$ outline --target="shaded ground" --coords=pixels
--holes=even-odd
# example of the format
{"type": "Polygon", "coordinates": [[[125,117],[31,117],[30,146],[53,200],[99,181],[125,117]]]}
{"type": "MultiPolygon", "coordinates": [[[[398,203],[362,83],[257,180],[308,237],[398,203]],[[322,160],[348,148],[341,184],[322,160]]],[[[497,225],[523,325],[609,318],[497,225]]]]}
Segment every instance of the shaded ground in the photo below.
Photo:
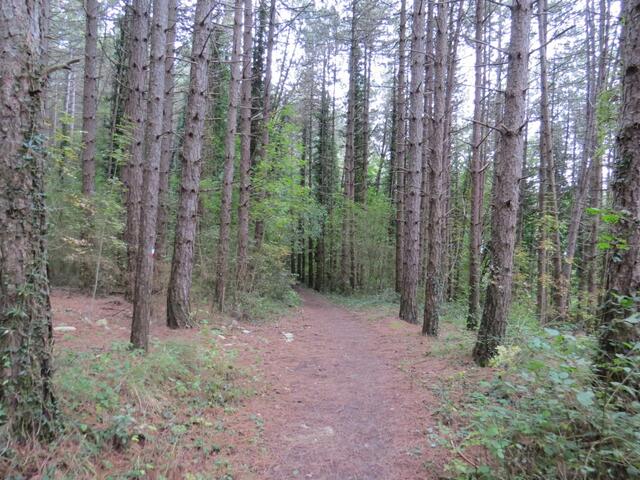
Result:
{"type": "MultiPolygon", "coordinates": [[[[228,445],[224,458],[235,479],[291,479],[300,478],[350,480],[378,479],[387,480],[442,478],[444,465],[450,460],[451,451],[438,444],[437,423],[442,420],[443,398],[437,393],[462,375],[478,376],[466,352],[453,355],[431,355],[433,344],[418,334],[419,327],[402,322],[381,312],[356,312],[334,304],[322,296],[307,290],[301,290],[303,306],[294,314],[275,323],[227,325],[219,339],[221,348],[237,353],[237,362],[246,367],[257,393],[243,402],[240,407],[225,414],[216,439],[228,445]]],[[[113,297],[97,300],[91,316],[89,300],[58,291],[53,298],[55,325],[75,326],[77,330],[69,333],[55,332],[57,345],[74,348],[99,348],[115,340],[127,340],[131,306],[120,298],[113,297]]],[[[156,321],[152,328],[152,338],[163,339],[177,334],[156,321]]],[[[184,466],[191,460],[186,458],[171,478],[182,478],[185,471],[198,472],[198,465],[184,466]]],[[[177,333],[188,337],[193,331],[177,333]]]]}

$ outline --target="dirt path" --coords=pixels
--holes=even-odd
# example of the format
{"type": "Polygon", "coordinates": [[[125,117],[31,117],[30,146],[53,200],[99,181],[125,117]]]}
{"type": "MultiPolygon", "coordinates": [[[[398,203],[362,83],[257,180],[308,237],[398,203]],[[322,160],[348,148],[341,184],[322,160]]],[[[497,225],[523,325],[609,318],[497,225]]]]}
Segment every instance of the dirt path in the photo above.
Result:
{"type": "Polygon", "coordinates": [[[424,357],[426,341],[417,334],[417,327],[394,320],[370,321],[330,302],[318,294],[303,289],[301,295],[304,303],[300,315],[255,333],[256,350],[263,361],[259,371],[267,386],[264,392],[250,401],[245,410],[252,412],[252,418],[263,422],[259,449],[251,449],[241,461],[256,478],[267,479],[305,478],[346,480],[365,479],[398,480],[438,478],[449,454],[433,442],[435,420],[432,415],[438,403],[430,391],[418,384],[414,363],[422,363],[420,370],[429,370],[436,376],[449,370],[441,361],[424,357]],[[282,332],[293,333],[293,340],[288,343],[282,332]]]}

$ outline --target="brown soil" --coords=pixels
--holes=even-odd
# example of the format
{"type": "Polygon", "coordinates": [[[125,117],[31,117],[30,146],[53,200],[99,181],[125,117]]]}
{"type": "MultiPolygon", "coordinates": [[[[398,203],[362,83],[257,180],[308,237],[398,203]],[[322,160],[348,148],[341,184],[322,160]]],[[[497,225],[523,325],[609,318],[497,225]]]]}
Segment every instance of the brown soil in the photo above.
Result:
{"type": "MultiPolygon", "coordinates": [[[[444,465],[451,460],[451,452],[438,443],[437,427],[442,399],[437,396],[438,389],[463,371],[475,377],[483,374],[476,370],[466,352],[444,357],[430,354],[431,341],[420,336],[418,327],[378,313],[352,311],[336,305],[317,293],[302,289],[303,306],[294,314],[271,324],[228,324],[220,344],[224,349],[237,352],[239,364],[246,367],[257,393],[223,418],[227,433],[223,441],[232,443],[225,457],[232,465],[233,479],[309,479],[362,480],[366,479],[399,480],[442,478],[444,465]],[[294,335],[290,342],[284,334],[294,335]]],[[[77,332],[55,334],[58,346],[82,349],[106,347],[112,340],[128,340],[130,306],[121,298],[113,297],[97,300],[93,308],[93,321],[89,320],[90,300],[58,291],[53,297],[55,325],[76,326],[77,332]]],[[[157,322],[152,327],[152,337],[163,339],[177,334],[157,322]]],[[[178,332],[178,336],[189,337],[194,331],[178,332]]]]}

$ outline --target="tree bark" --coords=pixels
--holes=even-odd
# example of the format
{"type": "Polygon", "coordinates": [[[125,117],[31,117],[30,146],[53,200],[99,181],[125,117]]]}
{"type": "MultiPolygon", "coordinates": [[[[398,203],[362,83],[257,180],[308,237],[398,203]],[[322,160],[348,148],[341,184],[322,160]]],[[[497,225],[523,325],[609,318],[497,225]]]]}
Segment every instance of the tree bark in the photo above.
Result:
{"type": "Polygon", "coordinates": [[[239,203],[238,208],[238,235],[236,281],[236,290],[245,291],[247,286],[248,266],[249,224],[250,180],[251,155],[252,97],[252,37],[253,17],[252,4],[251,0],[245,0],[244,11],[243,58],[243,65],[240,110],[240,129],[241,143],[239,203]]]}
{"type": "Polygon", "coordinates": [[[41,131],[45,69],[47,14],[47,2],[35,0],[5,0],[0,10],[0,140],[2,147],[0,154],[0,261],[0,355],[3,363],[0,373],[0,406],[4,414],[9,438],[28,440],[34,436],[47,437],[53,434],[57,410],[52,388],[52,332],[47,265],[46,224],[44,198],[44,143],[41,131]]]}
{"type": "Polygon", "coordinates": [[[131,336],[131,342],[134,348],[148,350],[148,338],[151,310],[152,285],[155,257],[156,227],[158,207],[159,176],[162,134],[165,69],[166,43],[166,35],[168,20],[168,0],[154,0],[151,39],[149,78],[149,96],[146,115],[144,178],[142,188],[142,210],[140,214],[140,226],[131,336]]]}
{"type": "Polygon", "coordinates": [[[157,223],[157,233],[155,251],[159,258],[165,256],[166,244],[168,205],[168,194],[171,163],[173,156],[174,132],[173,121],[174,99],[174,90],[175,86],[174,73],[175,40],[176,34],[177,0],[169,0],[168,20],[166,41],[165,70],[165,93],[163,105],[163,115],[161,149],[160,165],[158,214],[157,223]]]}
{"type": "Polygon", "coordinates": [[[486,298],[477,340],[473,353],[474,360],[481,366],[486,366],[489,360],[495,355],[497,346],[502,342],[505,334],[511,301],[513,264],[519,197],[519,184],[522,175],[523,155],[523,130],[526,124],[526,96],[528,77],[529,40],[532,0],[514,0],[511,9],[511,28],[507,80],[503,120],[500,125],[500,138],[494,171],[492,199],[490,260],[490,276],[486,294],[486,298]]]}
{"type": "Polygon", "coordinates": [[[85,40],[84,81],[83,92],[82,159],[82,191],[84,195],[89,197],[93,195],[95,191],[96,159],[97,108],[98,102],[97,42],[98,30],[98,0],[85,0],[86,17],[85,40]]]}
{"type": "Polygon", "coordinates": [[[403,286],[401,294],[400,317],[410,323],[417,323],[418,319],[417,306],[417,291],[419,272],[420,238],[420,208],[422,169],[423,122],[424,98],[425,54],[425,0],[414,0],[413,7],[411,61],[410,99],[409,118],[409,134],[405,178],[405,212],[404,253],[406,260],[403,272],[403,286]]]}
{"type": "Polygon", "coordinates": [[[398,72],[396,88],[396,103],[395,152],[393,173],[394,179],[393,192],[395,207],[395,288],[396,292],[401,292],[404,250],[403,252],[404,238],[404,179],[405,157],[405,138],[406,134],[405,121],[405,88],[406,38],[406,0],[401,0],[399,40],[398,67],[398,72]]]}
{"type": "Polygon", "coordinates": [[[483,95],[485,76],[484,56],[485,4],[484,0],[476,0],[475,11],[475,67],[474,90],[474,107],[471,145],[472,149],[470,170],[471,180],[471,203],[469,241],[469,301],[466,325],[468,330],[475,330],[479,322],[480,310],[480,267],[483,224],[484,176],[485,167],[483,164],[482,149],[484,130],[482,126],[483,114],[483,95]]]}
{"type": "Polygon", "coordinates": [[[630,317],[640,311],[638,296],[640,292],[640,0],[624,0],[622,4],[623,29],[621,43],[622,77],[622,108],[619,132],[617,138],[618,154],[615,162],[612,182],[613,192],[613,209],[621,218],[611,226],[615,244],[607,256],[606,277],[606,296],[602,314],[603,332],[600,338],[601,354],[600,375],[607,381],[619,382],[630,388],[626,391],[617,387],[614,391],[617,397],[626,397],[625,402],[640,400],[640,383],[637,376],[629,375],[623,367],[622,359],[628,355],[639,355],[637,350],[640,339],[640,324],[629,321],[630,317]]]}
{"type": "Polygon", "coordinates": [[[429,173],[430,189],[429,220],[427,229],[429,241],[426,270],[424,318],[422,328],[422,335],[437,336],[439,325],[439,311],[443,295],[443,290],[446,272],[443,266],[444,245],[446,238],[446,224],[445,211],[447,204],[447,190],[446,173],[447,167],[445,142],[446,128],[446,81],[445,68],[448,58],[448,34],[447,30],[448,4],[440,1],[437,6],[436,31],[436,40],[434,62],[434,85],[433,134],[430,144],[429,173]]]}
{"type": "Polygon", "coordinates": [[[233,39],[231,61],[231,78],[229,88],[229,104],[227,116],[227,124],[224,144],[225,156],[220,211],[219,240],[216,263],[215,303],[219,311],[223,312],[224,308],[228,273],[229,251],[229,241],[231,220],[232,194],[234,173],[235,141],[237,123],[238,103],[241,79],[242,47],[242,26],[243,0],[235,0],[234,16],[233,39]]]}
{"type": "Polygon", "coordinates": [[[134,296],[135,278],[137,266],[137,252],[139,243],[140,213],[142,197],[142,171],[144,151],[146,81],[148,65],[148,56],[147,52],[149,23],[149,7],[148,0],[133,0],[132,9],[133,13],[131,27],[131,50],[128,70],[129,76],[128,80],[129,92],[125,112],[127,119],[132,124],[131,141],[129,156],[123,178],[126,190],[126,198],[127,218],[124,236],[127,247],[127,286],[126,297],[132,300],[134,296]]]}
{"type": "Polygon", "coordinates": [[[196,5],[191,55],[189,94],[185,115],[185,134],[182,150],[182,164],[181,183],[172,262],[167,298],[167,325],[171,328],[183,328],[192,326],[190,306],[190,294],[192,282],[193,261],[197,227],[198,203],[202,158],[202,150],[207,103],[209,64],[209,38],[211,34],[211,0],[199,0],[196,5]]]}

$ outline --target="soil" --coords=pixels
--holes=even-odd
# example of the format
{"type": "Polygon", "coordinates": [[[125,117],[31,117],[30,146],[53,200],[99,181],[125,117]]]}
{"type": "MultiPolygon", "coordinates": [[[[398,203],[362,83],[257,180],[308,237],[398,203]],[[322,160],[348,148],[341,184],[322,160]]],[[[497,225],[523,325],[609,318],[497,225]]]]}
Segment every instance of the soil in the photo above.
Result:
{"type": "MultiPolygon", "coordinates": [[[[431,355],[432,341],[419,335],[419,325],[410,325],[382,312],[354,311],[333,303],[323,296],[309,290],[301,290],[302,308],[275,323],[228,323],[220,340],[223,348],[236,354],[238,363],[246,369],[256,391],[233,411],[225,414],[226,441],[234,444],[227,451],[226,460],[233,465],[233,479],[272,479],[399,480],[443,478],[445,465],[451,460],[451,450],[442,446],[437,435],[442,401],[437,392],[461,372],[474,376],[486,375],[475,368],[467,351],[454,357],[431,355]]],[[[120,297],[99,298],[91,308],[90,299],[58,290],[53,296],[54,326],[74,326],[76,331],[55,333],[57,348],[100,349],[117,340],[127,341],[131,306],[120,297]]],[[[152,339],[194,335],[194,331],[173,332],[156,320],[151,329],[152,339]]]]}

